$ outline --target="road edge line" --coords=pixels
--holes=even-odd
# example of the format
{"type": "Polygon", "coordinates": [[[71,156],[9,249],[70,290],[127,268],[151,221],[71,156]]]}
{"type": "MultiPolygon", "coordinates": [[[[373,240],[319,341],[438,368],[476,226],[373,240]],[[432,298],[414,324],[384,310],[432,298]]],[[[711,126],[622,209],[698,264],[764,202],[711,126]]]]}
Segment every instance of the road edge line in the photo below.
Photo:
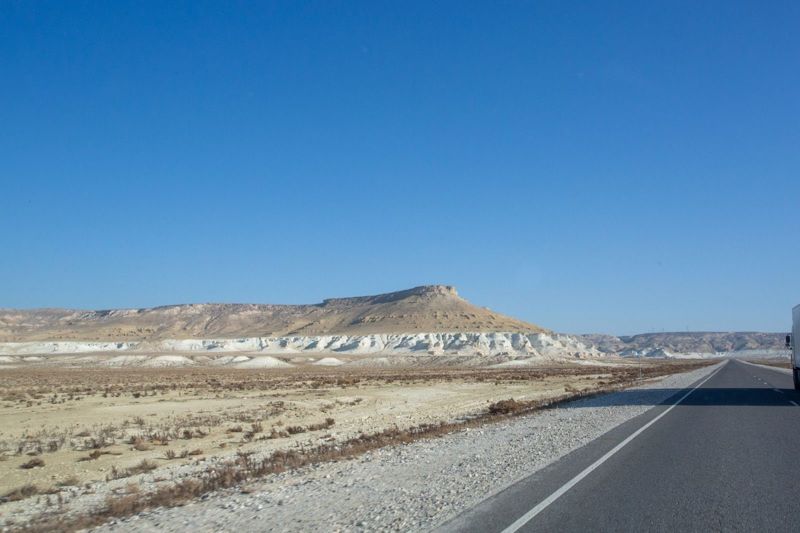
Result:
{"type": "Polygon", "coordinates": [[[757,368],[770,370],[778,372],[785,374],[792,375],[792,368],[786,369],[788,368],[775,367],[767,365],[763,365],[743,360],[737,360],[737,361],[757,368]]]}
{"type": "Polygon", "coordinates": [[[543,511],[583,479],[614,455],[621,449],[654,424],[682,402],[691,394],[713,377],[729,363],[727,359],[720,367],[687,392],[678,400],[668,408],[629,436],[550,495],[502,531],[502,533],[514,533],[543,511]]]}

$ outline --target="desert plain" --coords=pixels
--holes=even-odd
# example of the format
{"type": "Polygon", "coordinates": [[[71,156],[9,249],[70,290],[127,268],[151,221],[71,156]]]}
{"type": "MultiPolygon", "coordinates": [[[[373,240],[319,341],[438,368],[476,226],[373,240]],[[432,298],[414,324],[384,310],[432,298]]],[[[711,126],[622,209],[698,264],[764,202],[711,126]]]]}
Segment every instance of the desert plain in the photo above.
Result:
{"type": "MultiPolygon", "coordinates": [[[[705,362],[650,361],[645,363],[621,360],[602,364],[553,364],[525,368],[405,367],[387,369],[302,366],[284,369],[168,368],[55,368],[51,366],[5,368],[0,375],[0,474],[0,492],[6,502],[36,495],[59,495],[64,488],[90,488],[95,484],[124,479],[133,484],[139,475],[186,464],[201,472],[209,458],[220,460],[257,452],[262,455],[284,450],[313,454],[319,446],[329,447],[397,430],[415,432],[422,428],[471,422],[489,422],[493,415],[509,415],[512,411],[538,408],[550,402],[619,388],[647,378],[687,370],[705,362]],[[514,400],[511,408],[502,408],[503,402],[514,400]]],[[[166,473],[163,482],[172,481],[166,473]]]]}

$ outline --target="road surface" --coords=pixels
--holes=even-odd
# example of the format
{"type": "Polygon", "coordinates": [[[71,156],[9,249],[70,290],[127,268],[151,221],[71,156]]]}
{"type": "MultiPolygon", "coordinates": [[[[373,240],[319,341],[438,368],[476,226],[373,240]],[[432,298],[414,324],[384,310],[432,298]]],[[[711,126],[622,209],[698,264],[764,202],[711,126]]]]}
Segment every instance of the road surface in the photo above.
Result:
{"type": "Polygon", "coordinates": [[[800,395],[794,392],[790,373],[730,359],[690,389],[676,390],[670,400],[625,423],[600,438],[507,489],[444,525],[440,531],[498,532],[531,531],[800,531],[800,395]]]}

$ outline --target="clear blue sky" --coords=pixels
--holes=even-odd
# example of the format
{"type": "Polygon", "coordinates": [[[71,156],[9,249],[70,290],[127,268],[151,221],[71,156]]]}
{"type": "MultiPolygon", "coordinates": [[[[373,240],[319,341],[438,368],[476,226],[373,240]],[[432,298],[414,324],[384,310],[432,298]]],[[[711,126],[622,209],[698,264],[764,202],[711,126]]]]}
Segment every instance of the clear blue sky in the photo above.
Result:
{"type": "Polygon", "coordinates": [[[792,305],[800,303],[800,3],[796,2],[255,2],[27,2],[0,2],[0,306],[103,308],[198,302],[311,303],[327,297],[377,293],[432,283],[453,284],[473,302],[562,331],[623,333],[694,329],[787,330],[792,305]]]}

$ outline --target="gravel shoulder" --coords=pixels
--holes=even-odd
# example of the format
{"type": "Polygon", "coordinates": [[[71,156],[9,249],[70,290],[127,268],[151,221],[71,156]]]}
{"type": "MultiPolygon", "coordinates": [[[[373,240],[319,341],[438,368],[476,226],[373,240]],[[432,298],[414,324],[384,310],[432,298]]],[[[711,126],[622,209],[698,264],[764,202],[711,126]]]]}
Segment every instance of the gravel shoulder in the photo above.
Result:
{"type": "Polygon", "coordinates": [[[244,489],[220,491],[181,507],[156,509],[103,525],[98,531],[289,531],[428,531],[522,478],[531,474],[622,423],[645,412],[674,393],[674,389],[684,388],[715,370],[715,366],[653,380],[627,391],[623,402],[619,393],[581,400],[504,422],[462,431],[442,437],[373,451],[351,460],[317,465],[277,475],[248,484],[244,489]]]}

